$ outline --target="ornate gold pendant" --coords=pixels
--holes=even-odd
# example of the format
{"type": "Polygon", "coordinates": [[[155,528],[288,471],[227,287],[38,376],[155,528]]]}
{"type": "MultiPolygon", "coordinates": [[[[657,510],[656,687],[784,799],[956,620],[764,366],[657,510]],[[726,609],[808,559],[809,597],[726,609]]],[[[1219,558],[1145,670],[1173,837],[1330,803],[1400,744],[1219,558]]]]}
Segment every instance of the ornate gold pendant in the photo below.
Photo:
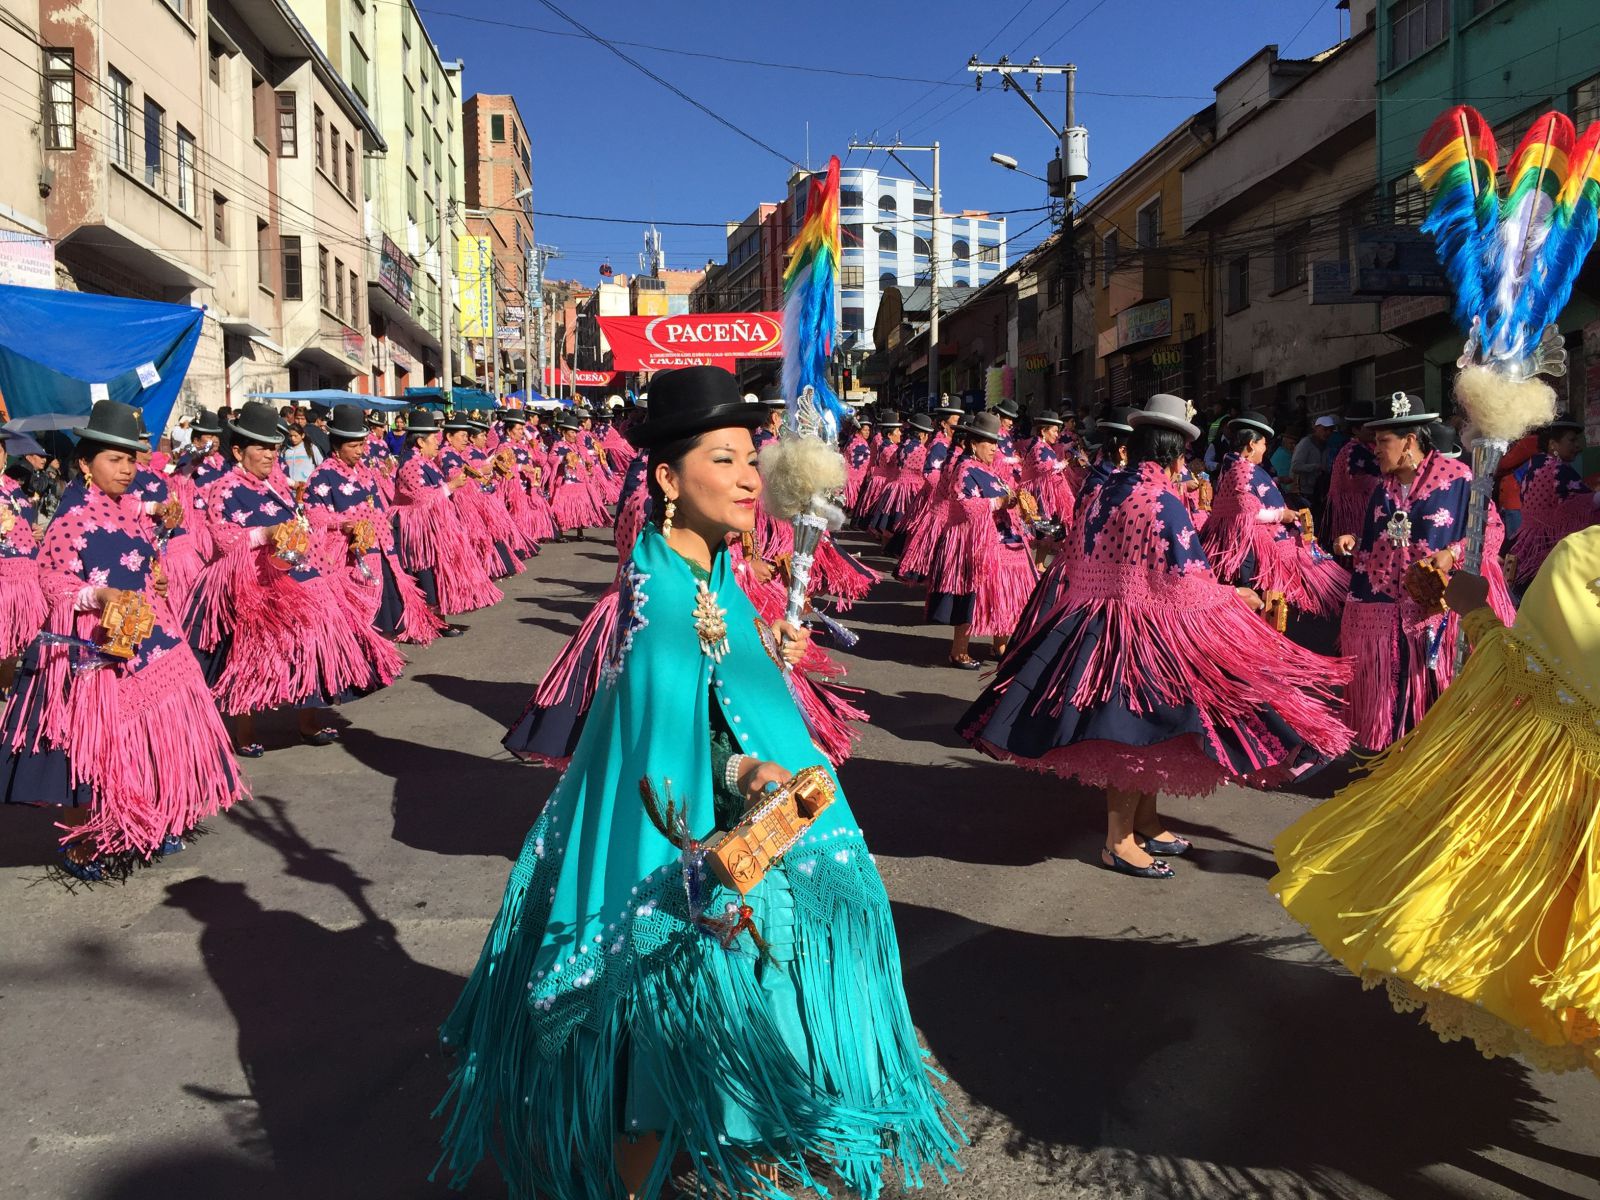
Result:
{"type": "Polygon", "coordinates": [[[726,610],[718,605],[717,598],[704,581],[698,581],[696,605],[694,612],[696,630],[700,640],[702,652],[719,663],[729,649],[727,638],[726,610]]]}

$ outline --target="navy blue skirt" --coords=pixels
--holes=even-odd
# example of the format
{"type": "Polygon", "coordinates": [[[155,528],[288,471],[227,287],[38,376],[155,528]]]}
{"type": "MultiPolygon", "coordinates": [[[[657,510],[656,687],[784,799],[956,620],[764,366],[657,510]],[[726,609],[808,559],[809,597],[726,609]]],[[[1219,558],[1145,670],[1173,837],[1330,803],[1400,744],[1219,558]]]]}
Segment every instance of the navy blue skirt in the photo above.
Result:
{"type": "Polygon", "coordinates": [[[1060,616],[1012,647],[998,667],[996,677],[957,723],[959,733],[990,756],[1038,762],[1072,747],[1090,743],[1112,743],[1122,747],[1155,748],[1178,739],[1193,739],[1188,746],[1203,753],[1230,775],[1248,776],[1263,759],[1293,769],[1322,761],[1280,714],[1265,706],[1251,714],[1258,725],[1250,735],[1235,726],[1206,720],[1193,700],[1162,704],[1152,697],[1140,697],[1136,707],[1126,685],[1120,685],[1104,700],[1080,709],[1070,701],[1107,635],[1105,616],[1084,608],[1060,616]],[[1263,739],[1256,745],[1247,744],[1246,737],[1263,739]]]}
{"type": "Polygon", "coordinates": [[[14,696],[29,698],[26,702],[16,699],[7,705],[0,729],[0,802],[8,804],[72,806],[89,806],[94,800],[92,786],[81,780],[73,786],[70,760],[64,749],[42,746],[36,750],[13,750],[13,744],[36,745],[44,708],[44,689],[38,686],[40,643],[36,640],[25,649],[17,671],[14,696]]]}
{"type": "Polygon", "coordinates": [[[373,620],[374,627],[386,637],[397,638],[403,618],[404,605],[393,570],[386,555],[380,553],[377,557],[380,564],[381,574],[381,595],[380,604],[373,620]]]}
{"type": "Polygon", "coordinates": [[[925,623],[955,625],[970,624],[975,606],[976,593],[955,594],[935,591],[931,591],[927,598],[925,610],[925,623]]]}

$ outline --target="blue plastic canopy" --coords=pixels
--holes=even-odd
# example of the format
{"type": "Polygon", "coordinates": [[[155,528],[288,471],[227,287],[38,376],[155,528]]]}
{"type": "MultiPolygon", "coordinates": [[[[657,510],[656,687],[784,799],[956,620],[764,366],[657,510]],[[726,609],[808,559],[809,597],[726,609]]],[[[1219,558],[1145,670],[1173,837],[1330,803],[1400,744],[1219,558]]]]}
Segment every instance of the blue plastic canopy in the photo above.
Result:
{"type": "Polygon", "coordinates": [[[278,392],[258,392],[249,394],[249,399],[264,401],[284,401],[295,404],[307,404],[316,403],[331,407],[337,404],[355,404],[365,409],[384,411],[398,411],[412,406],[410,402],[399,398],[376,396],[339,389],[304,389],[278,392]]]}
{"type": "Polygon", "coordinates": [[[199,341],[204,313],[200,308],[137,299],[0,284],[0,390],[11,418],[54,413],[87,416],[93,404],[92,384],[105,384],[106,397],[142,409],[146,425],[157,437],[164,430],[199,341]]]}

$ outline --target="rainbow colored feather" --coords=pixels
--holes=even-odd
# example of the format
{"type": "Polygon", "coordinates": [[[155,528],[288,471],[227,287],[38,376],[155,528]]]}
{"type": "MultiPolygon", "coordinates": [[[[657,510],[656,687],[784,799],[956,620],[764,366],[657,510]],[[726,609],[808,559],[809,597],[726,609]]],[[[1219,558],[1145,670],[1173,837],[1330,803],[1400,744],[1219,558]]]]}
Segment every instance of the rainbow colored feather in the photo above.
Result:
{"type": "Polygon", "coordinates": [[[1439,258],[1456,292],[1455,316],[1470,333],[1465,359],[1498,366],[1518,376],[1539,370],[1541,337],[1569,299],[1573,283],[1600,230],[1600,126],[1593,126],[1578,139],[1569,117],[1554,111],[1535,120],[1509,163],[1507,191],[1502,201],[1495,185],[1497,148],[1486,121],[1476,110],[1461,105],[1441,115],[1421,142],[1417,172],[1432,201],[1422,229],[1434,235],[1439,258]]]}
{"type": "Polygon", "coordinates": [[[846,410],[830,386],[829,366],[837,330],[840,247],[839,213],[840,163],[835,155],[822,176],[812,176],[808,186],[806,219],[790,247],[790,262],[784,274],[784,336],[783,389],[788,400],[792,425],[798,422],[798,403],[805,388],[812,387],[825,441],[835,440],[846,410]]]}
{"type": "Polygon", "coordinates": [[[1417,171],[1425,191],[1433,192],[1433,202],[1421,228],[1434,235],[1438,256],[1456,292],[1456,318],[1465,327],[1480,312],[1486,295],[1489,272],[1485,248],[1498,225],[1499,205],[1496,184],[1498,153],[1492,130],[1478,111],[1461,105],[1439,116],[1422,141],[1417,171]]]}

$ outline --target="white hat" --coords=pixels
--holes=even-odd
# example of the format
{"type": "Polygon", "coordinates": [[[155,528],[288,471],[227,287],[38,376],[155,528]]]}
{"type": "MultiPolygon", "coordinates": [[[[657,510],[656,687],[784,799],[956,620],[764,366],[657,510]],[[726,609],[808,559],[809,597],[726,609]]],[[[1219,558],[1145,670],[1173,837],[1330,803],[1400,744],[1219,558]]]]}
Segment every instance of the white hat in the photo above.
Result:
{"type": "Polygon", "coordinates": [[[1337,419],[1330,415],[1318,416],[1314,422],[1314,427],[1333,428],[1337,428],[1339,423],[1337,419]]]}
{"type": "Polygon", "coordinates": [[[1196,409],[1187,401],[1172,394],[1156,394],[1151,397],[1144,408],[1133,413],[1128,422],[1134,427],[1152,425],[1177,431],[1192,439],[1199,437],[1199,429],[1191,422],[1196,409]]]}

